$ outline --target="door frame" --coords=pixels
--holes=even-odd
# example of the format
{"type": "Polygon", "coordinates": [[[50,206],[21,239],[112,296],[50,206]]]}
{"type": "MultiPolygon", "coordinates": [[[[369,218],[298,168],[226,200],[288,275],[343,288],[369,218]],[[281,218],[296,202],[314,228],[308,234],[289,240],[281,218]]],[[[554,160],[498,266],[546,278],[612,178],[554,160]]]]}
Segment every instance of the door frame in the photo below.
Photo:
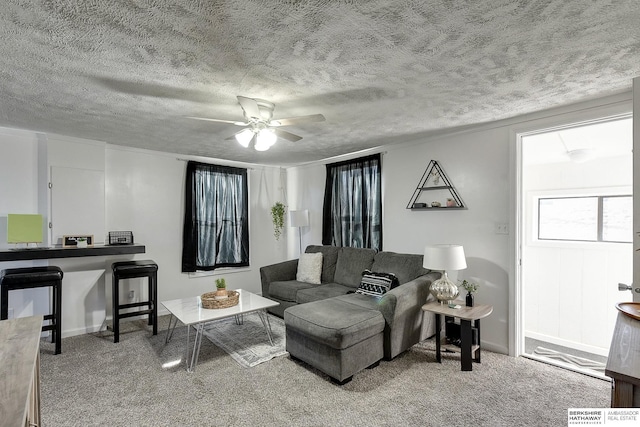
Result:
{"type": "MultiPolygon", "coordinates": [[[[523,166],[522,161],[523,154],[522,137],[528,135],[620,118],[627,117],[632,113],[635,105],[640,112],[640,78],[635,78],[634,83],[635,103],[632,97],[603,104],[597,104],[572,111],[553,115],[513,126],[510,130],[510,181],[512,185],[510,193],[511,200],[510,209],[511,226],[510,231],[510,246],[511,250],[509,274],[513,279],[510,284],[509,303],[509,355],[514,356],[524,355],[524,318],[522,260],[522,251],[525,240],[524,233],[524,220],[523,216],[525,197],[522,186],[523,166]]],[[[640,163],[640,149],[634,151],[634,175],[633,182],[634,204],[634,230],[640,230],[640,197],[635,197],[635,189],[640,187],[640,173],[635,173],[635,165],[640,163]]],[[[640,284],[640,269],[635,267],[640,260],[640,251],[634,253],[634,283],[640,284]]],[[[633,120],[634,132],[634,149],[636,141],[640,141],[640,118],[633,120]]],[[[635,234],[633,247],[640,247],[640,236],[635,234]]]]}
{"type": "Polygon", "coordinates": [[[636,111],[639,113],[633,117],[633,206],[633,228],[634,232],[633,245],[634,250],[633,263],[633,282],[632,286],[634,289],[632,298],[634,302],[640,302],[640,292],[636,292],[635,289],[640,288],[640,251],[636,250],[640,247],[640,236],[638,233],[640,230],[640,169],[640,131],[640,77],[633,78],[632,111],[636,111]],[[635,193],[638,188],[638,194],[635,193]]]}

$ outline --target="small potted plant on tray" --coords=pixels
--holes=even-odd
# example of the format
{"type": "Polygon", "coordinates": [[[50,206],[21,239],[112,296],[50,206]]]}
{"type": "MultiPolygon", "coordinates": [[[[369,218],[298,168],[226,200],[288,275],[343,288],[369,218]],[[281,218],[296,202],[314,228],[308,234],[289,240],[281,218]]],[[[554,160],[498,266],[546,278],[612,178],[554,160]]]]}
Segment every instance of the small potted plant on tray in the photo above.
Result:
{"type": "Polygon", "coordinates": [[[464,288],[467,292],[466,299],[465,297],[467,307],[473,307],[474,305],[474,297],[473,293],[474,293],[478,290],[479,286],[478,284],[471,282],[470,282],[465,279],[466,280],[463,280],[460,286],[464,288]]]}
{"type": "Polygon", "coordinates": [[[214,297],[216,299],[224,299],[228,298],[228,294],[226,288],[226,282],[224,278],[220,278],[215,280],[217,290],[216,291],[214,297]]]}

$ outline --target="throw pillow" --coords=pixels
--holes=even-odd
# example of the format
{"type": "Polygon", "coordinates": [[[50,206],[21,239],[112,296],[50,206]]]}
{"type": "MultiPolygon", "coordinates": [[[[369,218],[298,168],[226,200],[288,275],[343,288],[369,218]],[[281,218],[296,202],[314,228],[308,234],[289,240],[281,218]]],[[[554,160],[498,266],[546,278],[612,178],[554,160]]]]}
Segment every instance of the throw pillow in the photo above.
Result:
{"type": "Polygon", "coordinates": [[[307,253],[301,254],[298,262],[298,266],[296,280],[300,282],[304,282],[312,284],[321,284],[321,278],[323,259],[323,254],[319,252],[317,253],[307,253]]]}
{"type": "Polygon", "coordinates": [[[381,297],[390,290],[398,286],[399,283],[397,277],[392,273],[372,272],[368,270],[364,270],[361,283],[356,292],[357,293],[377,297],[381,297]]]}

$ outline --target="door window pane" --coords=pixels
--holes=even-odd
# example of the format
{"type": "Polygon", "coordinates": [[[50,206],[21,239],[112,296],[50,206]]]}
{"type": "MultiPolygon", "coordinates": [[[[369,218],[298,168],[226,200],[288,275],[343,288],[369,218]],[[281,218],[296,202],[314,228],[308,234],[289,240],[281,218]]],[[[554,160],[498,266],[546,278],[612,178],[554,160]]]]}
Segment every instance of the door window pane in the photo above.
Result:
{"type": "Polygon", "coordinates": [[[596,241],[598,238],[598,197],[576,197],[574,198],[555,198],[539,199],[539,222],[538,235],[539,239],[558,240],[567,240],[596,241]]]}
{"type": "Polygon", "coordinates": [[[632,222],[633,204],[631,196],[620,196],[618,197],[603,197],[603,221],[602,240],[614,242],[632,242],[632,222]]]}

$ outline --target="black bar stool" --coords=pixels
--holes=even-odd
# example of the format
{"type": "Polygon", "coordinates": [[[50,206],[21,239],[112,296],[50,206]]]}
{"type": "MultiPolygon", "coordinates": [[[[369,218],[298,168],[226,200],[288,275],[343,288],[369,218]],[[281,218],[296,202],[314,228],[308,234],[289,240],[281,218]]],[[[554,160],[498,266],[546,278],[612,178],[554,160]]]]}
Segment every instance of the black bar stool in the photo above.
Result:
{"type": "Polygon", "coordinates": [[[45,321],[50,321],[48,325],[43,325],[42,331],[52,331],[52,340],[55,344],[55,354],[61,354],[61,316],[62,294],[62,284],[63,272],[58,266],[46,266],[44,267],[37,267],[6,269],[0,273],[1,301],[0,316],[0,320],[4,320],[8,319],[8,297],[9,291],[23,289],[29,289],[43,287],[51,287],[53,294],[53,300],[50,314],[44,316],[45,321]]]}
{"type": "Polygon", "coordinates": [[[131,261],[117,262],[112,264],[113,275],[112,282],[113,329],[114,335],[114,343],[119,342],[119,319],[148,314],[149,316],[148,324],[153,326],[153,335],[157,335],[157,274],[158,266],[153,260],[142,260],[140,261],[131,261]],[[119,281],[122,279],[143,278],[148,277],[148,301],[124,304],[119,304],[119,281]],[[125,313],[120,313],[120,310],[136,307],[144,307],[145,305],[148,309],[125,313]]]}

